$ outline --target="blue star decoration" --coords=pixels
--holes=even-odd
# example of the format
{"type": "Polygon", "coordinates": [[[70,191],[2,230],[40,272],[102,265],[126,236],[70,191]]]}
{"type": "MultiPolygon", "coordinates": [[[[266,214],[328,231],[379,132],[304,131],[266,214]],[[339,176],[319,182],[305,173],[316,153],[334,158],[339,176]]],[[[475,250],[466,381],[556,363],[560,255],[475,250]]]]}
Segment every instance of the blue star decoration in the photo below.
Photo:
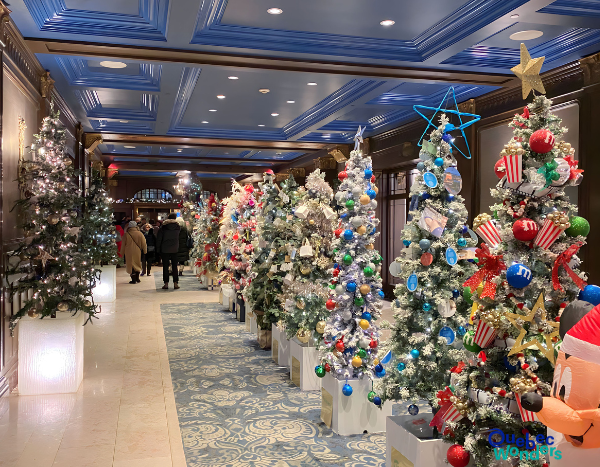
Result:
{"type": "Polygon", "coordinates": [[[359,126],[359,127],[355,136],[354,137],[355,145],[354,150],[359,150],[360,148],[360,144],[363,143],[363,134],[367,126],[363,127],[359,126]]]}
{"type": "Polygon", "coordinates": [[[447,124],[444,130],[443,140],[447,142],[459,152],[467,159],[471,159],[471,154],[469,146],[466,140],[464,129],[480,120],[481,116],[474,114],[461,112],[459,111],[454,88],[450,87],[439,104],[436,108],[428,106],[418,105],[414,105],[413,109],[428,122],[428,124],[419,141],[418,146],[422,147],[422,142],[430,127],[439,128],[433,122],[438,112],[448,114],[457,115],[460,123],[458,127],[450,123],[447,124]],[[467,148],[468,156],[453,144],[454,139],[448,134],[455,130],[459,130],[464,138],[467,148]],[[434,112],[433,116],[429,118],[420,111],[433,110],[434,112]],[[445,108],[447,99],[450,103],[454,102],[454,106],[457,110],[445,108]],[[463,117],[471,117],[471,120],[463,122],[463,117]]]}

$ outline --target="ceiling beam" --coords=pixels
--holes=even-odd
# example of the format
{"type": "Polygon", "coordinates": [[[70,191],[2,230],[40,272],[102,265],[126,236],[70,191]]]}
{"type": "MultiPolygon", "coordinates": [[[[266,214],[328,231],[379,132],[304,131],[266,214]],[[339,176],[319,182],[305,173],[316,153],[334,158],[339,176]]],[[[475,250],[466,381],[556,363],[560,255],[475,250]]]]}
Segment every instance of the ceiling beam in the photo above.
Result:
{"type": "Polygon", "coordinates": [[[302,151],[304,152],[320,150],[328,145],[325,143],[318,143],[291,141],[266,141],[244,140],[209,138],[197,138],[173,136],[145,135],[118,134],[110,133],[98,133],[102,138],[105,144],[128,144],[147,145],[174,146],[180,148],[212,147],[216,148],[282,150],[292,152],[302,151]]]}
{"type": "Polygon", "coordinates": [[[190,163],[151,163],[129,162],[118,162],[112,164],[112,168],[115,168],[119,170],[146,171],[151,175],[151,172],[158,172],[181,171],[187,170],[195,172],[214,173],[249,174],[258,173],[262,173],[267,169],[271,168],[271,165],[251,166],[242,166],[230,164],[228,165],[206,165],[190,163]]]}
{"type": "Polygon", "coordinates": [[[157,62],[178,63],[189,65],[211,65],[215,66],[329,74],[360,76],[376,78],[397,79],[418,82],[446,82],[460,84],[502,86],[509,86],[514,77],[504,74],[500,74],[398,66],[304,59],[281,58],[229,53],[146,47],[137,45],[133,46],[88,43],[88,42],[26,38],[25,43],[35,53],[82,56],[157,62]]]}
{"type": "Polygon", "coordinates": [[[128,158],[140,165],[140,162],[136,162],[136,159],[147,159],[151,161],[167,160],[171,162],[188,162],[192,164],[207,162],[218,162],[228,164],[242,162],[249,162],[267,165],[274,165],[289,162],[281,159],[251,159],[231,157],[206,157],[186,156],[184,153],[177,156],[169,155],[158,156],[154,155],[128,154],[114,154],[101,154],[105,162],[111,162],[116,158],[128,158]]]}

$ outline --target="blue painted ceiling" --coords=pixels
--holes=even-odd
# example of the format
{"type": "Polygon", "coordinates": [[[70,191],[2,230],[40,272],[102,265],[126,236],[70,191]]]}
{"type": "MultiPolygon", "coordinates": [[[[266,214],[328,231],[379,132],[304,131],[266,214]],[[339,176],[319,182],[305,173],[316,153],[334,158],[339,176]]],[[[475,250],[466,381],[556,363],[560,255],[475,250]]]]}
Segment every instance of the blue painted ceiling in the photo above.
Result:
{"type": "MultiPolygon", "coordinates": [[[[25,37],[202,51],[275,57],[380,64],[395,66],[511,74],[509,69],[519,61],[519,41],[511,40],[509,35],[522,30],[542,31],[541,37],[526,41],[532,56],[546,55],[543,71],[600,50],[600,0],[369,0],[103,0],[13,0],[11,16],[25,37]],[[276,6],[284,12],[273,16],[266,11],[276,6]],[[393,20],[396,24],[386,27],[378,24],[383,20],[393,20]]],[[[412,104],[437,104],[450,84],[431,82],[404,82],[397,80],[316,73],[213,66],[196,67],[170,63],[124,61],[126,68],[106,68],[100,65],[102,58],[49,55],[37,55],[45,68],[51,71],[57,87],[88,131],[272,141],[350,142],[358,125],[367,125],[365,136],[374,135],[415,118],[412,104]],[[265,87],[271,91],[265,95],[258,92],[265,87]]],[[[100,149],[106,154],[161,156],[175,158],[214,157],[249,160],[254,158],[292,160],[302,153],[201,148],[177,151],[178,147],[140,146],[128,148],[103,145],[100,149]]],[[[495,89],[486,86],[456,85],[457,98],[460,102],[495,89]]]]}

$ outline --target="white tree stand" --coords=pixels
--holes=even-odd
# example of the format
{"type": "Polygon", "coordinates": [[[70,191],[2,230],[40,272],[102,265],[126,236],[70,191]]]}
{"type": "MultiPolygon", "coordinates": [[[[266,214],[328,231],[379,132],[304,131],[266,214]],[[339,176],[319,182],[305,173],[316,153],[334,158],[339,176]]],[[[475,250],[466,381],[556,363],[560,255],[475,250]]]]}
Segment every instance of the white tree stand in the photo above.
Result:
{"type": "Polygon", "coordinates": [[[302,344],[296,338],[290,339],[290,352],[291,358],[290,377],[291,381],[303,391],[315,391],[321,389],[321,379],[315,374],[315,368],[319,363],[319,355],[316,347],[310,347],[306,344],[302,344]]]}
{"type": "Polygon", "coordinates": [[[113,303],[116,299],[116,265],[107,265],[105,266],[94,266],[95,269],[101,271],[100,279],[92,291],[92,295],[95,303],[113,303]]]}
{"type": "Polygon", "coordinates": [[[230,311],[234,311],[232,309],[231,302],[230,298],[234,297],[235,293],[232,286],[229,284],[223,284],[220,289],[221,297],[221,304],[228,306],[230,311]]]}
{"type": "Polygon", "coordinates": [[[287,338],[285,331],[278,328],[276,324],[272,324],[272,359],[277,365],[290,368],[291,364],[290,342],[287,338]]]}
{"type": "Polygon", "coordinates": [[[327,373],[322,380],[322,398],[321,417],[322,421],[336,433],[343,436],[361,434],[365,431],[371,433],[386,432],[386,418],[392,414],[392,404],[385,404],[381,409],[368,401],[367,397],[372,387],[371,379],[365,378],[361,380],[351,379],[347,381],[353,388],[352,396],[343,395],[342,388],[346,382],[345,380],[339,380],[327,373]]]}
{"type": "Polygon", "coordinates": [[[69,312],[58,312],[56,318],[46,318],[42,319],[26,317],[21,318],[18,325],[18,350],[19,354],[18,369],[18,389],[20,395],[35,395],[77,392],[83,377],[84,345],[84,313],[79,312],[74,318],[69,312]]]}

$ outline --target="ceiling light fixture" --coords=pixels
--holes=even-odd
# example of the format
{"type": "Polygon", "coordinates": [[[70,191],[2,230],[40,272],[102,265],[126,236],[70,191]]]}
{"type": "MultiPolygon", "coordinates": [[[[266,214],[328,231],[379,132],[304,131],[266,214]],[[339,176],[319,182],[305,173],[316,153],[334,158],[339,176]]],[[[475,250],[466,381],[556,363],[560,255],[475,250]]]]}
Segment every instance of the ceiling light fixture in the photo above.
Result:
{"type": "Polygon", "coordinates": [[[208,124],[210,122],[206,121],[203,121],[200,123],[204,124],[208,124]]]}
{"type": "Polygon", "coordinates": [[[317,86],[317,83],[315,82],[310,82],[306,84],[309,86],[317,86]]]}
{"type": "Polygon", "coordinates": [[[530,40],[538,38],[542,36],[543,32],[542,31],[534,30],[527,30],[523,31],[519,31],[514,33],[509,36],[511,40],[520,41],[530,40]]]}
{"type": "Polygon", "coordinates": [[[514,19],[519,18],[519,14],[513,14],[509,17],[512,19],[514,19]]]}
{"type": "Polygon", "coordinates": [[[180,149],[177,149],[177,152],[181,152],[184,150],[180,149]]]}
{"type": "Polygon", "coordinates": [[[107,61],[100,61],[100,66],[108,68],[111,68],[118,69],[127,67],[127,64],[123,62],[107,61]]]}
{"type": "Polygon", "coordinates": [[[264,124],[260,124],[257,126],[261,127],[265,127],[265,125],[264,124]]]}
{"type": "Polygon", "coordinates": [[[279,8],[269,8],[266,12],[272,15],[278,15],[283,13],[283,10],[279,8]]]}
{"type": "Polygon", "coordinates": [[[271,116],[275,116],[273,117],[279,116],[279,113],[272,113],[271,116]]]}
{"type": "Polygon", "coordinates": [[[292,104],[296,102],[293,100],[288,100],[287,102],[288,104],[292,104]]]}
{"type": "Polygon", "coordinates": [[[236,76],[229,76],[228,79],[233,80],[237,80],[240,79],[236,76]]]}
{"type": "Polygon", "coordinates": [[[135,146],[130,146],[127,145],[123,147],[127,149],[133,149],[137,147],[135,146]]]}
{"type": "Polygon", "coordinates": [[[387,19],[389,20],[384,20],[380,22],[380,25],[387,27],[387,26],[391,26],[395,24],[395,21],[391,20],[387,19]]]}
{"type": "Polygon", "coordinates": [[[261,88],[263,89],[259,89],[259,92],[263,94],[269,93],[270,91],[270,90],[266,88],[261,88]]]}
{"type": "Polygon", "coordinates": [[[220,99],[225,99],[226,96],[224,95],[217,95],[217,98],[220,99]]]}
{"type": "Polygon", "coordinates": [[[215,112],[218,110],[214,109],[209,109],[209,112],[215,112]]]}
{"type": "Polygon", "coordinates": [[[118,122],[122,123],[128,123],[128,121],[126,120],[122,120],[118,122]]]}
{"type": "Polygon", "coordinates": [[[276,155],[281,155],[282,153],[281,152],[277,152],[276,155]]]}

